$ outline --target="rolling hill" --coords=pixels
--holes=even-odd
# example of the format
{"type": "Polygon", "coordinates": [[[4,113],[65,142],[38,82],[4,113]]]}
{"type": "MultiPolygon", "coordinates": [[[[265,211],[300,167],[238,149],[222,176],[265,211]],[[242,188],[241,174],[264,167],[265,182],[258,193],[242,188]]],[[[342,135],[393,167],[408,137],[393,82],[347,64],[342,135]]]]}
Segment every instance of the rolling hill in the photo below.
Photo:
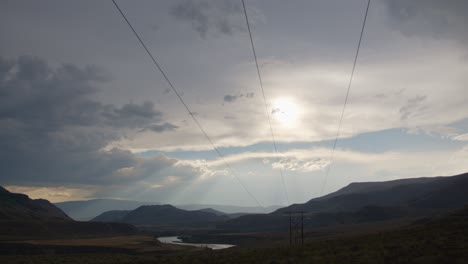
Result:
{"type": "MultiPolygon", "coordinates": [[[[144,205],[157,205],[160,203],[150,202],[145,202],[128,200],[106,199],[91,199],[93,200],[77,201],[72,201],[56,203],[54,205],[61,209],[69,216],[75,220],[88,221],[105,212],[112,211],[126,211],[133,210],[144,205]]],[[[207,204],[187,204],[185,205],[173,205],[177,208],[190,211],[199,210],[211,209],[223,214],[227,214],[229,217],[234,218],[245,214],[260,213],[270,213],[282,207],[280,206],[269,206],[264,208],[258,207],[239,206],[231,205],[207,204]]]]}
{"type": "Polygon", "coordinates": [[[26,218],[26,219],[49,220],[72,220],[65,213],[46,200],[41,199],[31,200],[27,195],[16,193],[11,193],[4,188],[0,188],[0,220],[4,221],[7,220],[20,220],[26,218]]]}
{"type": "Polygon", "coordinates": [[[263,207],[253,206],[239,206],[231,205],[209,204],[188,204],[186,205],[174,205],[178,208],[186,210],[199,210],[203,209],[208,208],[228,214],[250,214],[269,213],[283,207],[276,205],[263,207]]]}
{"type": "Polygon", "coordinates": [[[77,201],[69,201],[65,202],[55,203],[55,205],[66,213],[71,217],[76,220],[81,220],[86,221],[91,219],[107,211],[116,210],[132,210],[137,208],[143,205],[149,205],[155,203],[147,203],[138,201],[126,200],[102,199],[91,199],[93,200],[77,201]]]}
{"type": "MultiPolygon", "coordinates": [[[[90,199],[92,200],[76,201],[71,201],[55,203],[55,205],[62,210],[69,216],[75,220],[88,221],[105,212],[119,210],[133,210],[144,205],[157,205],[160,203],[150,202],[145,202],[128,200],[106,199],[90,199]]],[[[202,210],[209,209],[217,211],[220,213],[227,214],[232,218],[245,214],[260,213],[270,213],[282,207],[280,206],[271,206],[263,208],[259,207],[251,207],[227,205],[211,204],[188,204],[184,205],[173,205],[180,209],[192,211],[195,210],[202,210]]]]}
{"type": "Polygon", "coordinates": [[[228,219],[228,217],[223,215],[217,215],[216,213],[204,210],[189,211],[180,209],[170,205],[154,205],[150,206],[142,206],[134,210],[128,211],[112,211],[106,212],[91,220],[97,222],[102,222],[100,221],[125,223],[142,226],[142,225],[161,226],[184,226],[203,225],[228,219]]]}
{"type": "Polygon", "coordinates": [[[10,192],[0,186],[0,237],[16,237],[59,236],[63,237],[68,236],[83,236],[106,235],[129,234],[134,234],[137,230],[132,226],[127,224],[111,223],[94,223],[74,221],[58,208],[46,200],[40,199],[30,199],[27,195],[10,192]]]}
{"type": "Polygon", "coordinates": [[[275,231],[288,229],[288,212],[305,212],[304,223],[305,228],[312,228],[341,225],[345,225],[392,220],[396,219],[420,217],[428,215],[444,213],[450,210],[460,208],[468,203],[468,173],[449,177],[422,178],[408,179],[394,181],[371,183],[353,183],[334,193],[318,198],[313,199],[303,204],[295,204],[278,210],[269,214],[242,216],[218,225],[220,229],[227,231],[247,232],[260,231],[275,231]]]}
{"type": "Polygon", "coordinates": [[[410,207],[414,210],[421,209],[429,210],[433,208],[433,204],[438,204],[437,210],[458,208],[464,206],[468,201],[468,195],[465,191],[468,187],[468,173],[450,177],[419,178],[382,182],[371,183],[367,182],[363,183],[353,183],[336,192],[323,197],[313,199],[303,204],[295,204],[278,210],[273,213],[283,213],[289,211],[322,212],[333,212],[354,211],[368,205],[388,207],[410,207]]]}

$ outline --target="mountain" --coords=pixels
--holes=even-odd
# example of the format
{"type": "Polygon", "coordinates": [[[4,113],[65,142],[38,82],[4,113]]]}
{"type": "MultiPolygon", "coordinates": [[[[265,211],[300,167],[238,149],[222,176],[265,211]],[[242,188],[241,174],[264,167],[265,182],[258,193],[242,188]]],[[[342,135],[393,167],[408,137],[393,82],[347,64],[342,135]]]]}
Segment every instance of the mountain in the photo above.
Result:
{"type": "Polygon", "coordinates": [[[110,211],[104,213],[91,220],[96,222],[103,221],[107,221],[125,223],[137,225],[166,226],[176,226],[178,227],[187,225],[191,226],[196,225],[204,225],[208,223],[227,220],[228,216],[220,216],[214,213],[200,210],[190,211],[180,209],[170,205],[153,205],[149,206],[142,206],[134,210],[128,211],[110,211]]]}
{"type": "MultiPolygon", "coordinates": [[[[71,201],[56,203],[54,204],[75,220],[79,220],[86,221],[92,219],[101,214],[108,211],[121,210],[133,210],[144,205],[156,205],[159,203],[127,200],[107,199],[91,199],[93,200],[77,201],[71,201]]],[[[190,204],[186,205],[175,205],[177,208],[185,210],[203,210],[209,208],[213,210],[227,214],[235,214],[232,216],[237,216],[245,214],[258,213],[270,213],[282,207],[280,206],[271,206],[263,208],[259,207],[249,207],[225,205],[209,204],[190,204]]]]}
{"type": "Polygon", "coordinates": [[[0,188],[0,237],[12,237],[16,238],[21,237],[45,237],[85,236],[108,235],[133,234],[136,233],[136,228],[128,224],[110,223],[91,223],[74,221],[61,210],[48,201],[41,199],[30,199],[27,195],[16,193],[12,193],[1,187],[0,188]]]}
{"type": "Polygon", "coordinates": [[[316,201],[323,200],[342,195],[357,193],[366,193],[379,191],[402,185],[427,183],[439,180],[444,177],[420,177],[422,178],[417,178],[401,179],[389,181],[381,182],[363,182],[351,183],[347,186],[337,191],[318,198],[315,198],[309,201],[316,201]]]}
{"type": "Polygon", "coordinates": [[[353,183],[331,194],[318,198],[313,199],[303,204],[296,204],[279,209],[272,213],[268,214],[243,216],[219,224],[217,228],[227,231],[239,231],[243,232],[287,230],[289,221],[288,212],[304,211],[304,227],[313,228],[337,225],[345,225],[425,216],[435,214],[444,213],[450,210],[460,208],[468,204],[468,173],[449,177],[419,178],[373,183],[368,182],[362,183],[353,183]]]}
{"type": "Polygon", "coordinates": [[[61,209],[71,217],[76,220],[81,220],[86,221],[91,219],[107,211],[116,210],[132,210],[137,208],[143,205],[153,204],[155,203],[147,203],[138,201],[126,200],[102,199],[92,199],[94,200],[76,201],[72,201],[56,203],[54,204],[61,209]]]}
{"type": "Polygon", "coordinates": [[[90,221],[99,222],[122,222],[124,217],[131,211],[128,210],[111,210],[113,211],[108,211],[101,214],[90,220],[90,221]]]}
{"type": "Polygon", "coordinates": [[[46,200],[41,199],[31,200],[27,195],[16,193],[11,193],[2,187],[0,190],[0,220],[15,220],[23,218],[32,219],[36,219],[40,220],[44,219],[49,220],[71,220],[65,213],[46,200]]]}
{"type": "Polygon", "coordinates": [[[225,216],[232,219],[245,215],[253,214],[251,213],[226,213],[210,208],[204,208],[197,211],[209,212],[214,214],[218,216],[225,216]]]}
{"type": "Polygon", "coordinates": [[[199,209],[199,211],[208,212],[214,214],[218,216],[225,216],[229,214],[210,208],[202,208],[204,209],[199,209]]]}
{"type": "Polygon", "coordinates": [[[260,207],[237,206],[231,205],[208,204],[188,204],[184,205],[174,205],[178,208],[186,210],[199,210],[207,208],[210,208],[214,210],[223,212],[227,214],[236,214],[240,213],[249,214],[270,213],[282,207],[283,206],[272,205],[274,206],[260,207]]]}
{"type": "Polygon", "coordinates": [[[410,206],[414,209],[420,208],[431,209],[431,204],[435,203],[439,204],[439,209],[443,208],[448,209],[459,208],[468,202],[468,193],[464,192],[463,188],[468,188],[468,173],[450,177],[421,178],[407,179],[394,181],[371,183],[353,183],[329,195],[319,198],[313,199],[303,204],[295,204],[275,211],[275,213],[284,213],[290,211],[321,212],[329,212],[352,211],[357,210],[367,205],[392,207],[393,206],[410,206]]]}

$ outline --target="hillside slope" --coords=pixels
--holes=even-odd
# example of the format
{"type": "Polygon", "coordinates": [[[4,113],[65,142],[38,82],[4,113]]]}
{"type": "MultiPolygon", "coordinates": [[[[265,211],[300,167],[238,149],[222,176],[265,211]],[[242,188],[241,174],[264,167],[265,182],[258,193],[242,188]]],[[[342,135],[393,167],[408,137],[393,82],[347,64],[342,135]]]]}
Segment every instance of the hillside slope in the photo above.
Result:
{"type": "Polygon", "coordinates": [[[55,205],[61,209],[71,217],[76,220],[83,220],[87,221],[107,211],[116,210],[132,210],[137,208],[143,205],[156,204],[154,203],[146,203],[138,201],[126,200],[100,199],[91,199],[93,200],[77,201],[69,201],[65,202],[55,203],[55,205]]]}
{"type": "Polygon", "coordinates": [[[406,218],[411,218],[443,213],[462,207],[468,203],[468,173],[450,177],[422,178],[374,183],[354,183],[332,194],[319,198],[313,199],[303,204],[295,204],[278,210],[270,214],[244,216],[219,224],[218,228],[228,232],[284,231],[288,229],[289,217],[288,212],[305,212],[303,225],[307,228],[314,228],[341,225],[347,225],[383,221],[406,218]]]}
{"type": "Polygon", "coordinates": [[[39,199],[34,200],[30,199],[27,195],[16,193],[11,193],[2,187],[0,190],[0,220],[22,220],[25,218],[31,219],[64,220],[72,220],[66,214],[47,200],[39,199]]]}
{"type": "MultiPolygon", "coordinates": [[[[151,202],[145,202],[129,200],[105,199],[93,199],[89,200],[60,202],[53,204],[75,220],[88,221],[105,212],[119,210],[133,210],[144,205],[159,205],[159,203],[151,202]]],[[[270,213],[282,207],[280,206],[269,206],[264,208],[260,207],[251,207],[227,205],[211,204],[187,204],[185,205],[173,205],[180,209],[192,211],[205,209],[207,208],[227,214],[233,214],[232,217],[236,217],[243,214],[256,213],[270,213]]]]}
{"type": "Polygon", "coordinates": [[[218,215],[214,213],[201,210],[190,211],[179,209],[170,205],[154,205],[150,206],[142,206],[134,210],[128,211],[112,211],[106,212],[96,217],[91,221],[106,221],[126,223],[137,225],[149,225],[172,226],[191,225],[196,224],[207,223],[226,220],[227,216],[218,215]]]}
{"type": "Polygon", "coordinates": [[[46,200],[40,199],[34,200],[23,194],[11,193],[5,189],[0,187],[0,238],[7,238],[34,237],[48,237],[85,236],[108,235],[133,234],[136,232],[136,228],[128,224],[112,223],[91,223],[74,221],[58,208],[46,200]]]}
{"type": "MultiPolygon", "coordinates": [[[[464,188],[468,189],[468,173],[449,177],[422,178],[406,179],[394,181],[370,183],[353,183],[342,189],[336,192],[320,198],[313,199],[303,204],[296,204],[283,208],[279,209],[274,213],[283,213],[289,211],[324,212],[332,212],[353,211],[369,205],[378,206],[416,206],[415,201],[426,200],[426,205],[437,203],[439,209],[445,208],[446,209],[458,208],[468,202],[468,195],[463,190],[464,188]]],[[[425,209],[430,209],[432,206],[425,206],[425,209]]],[[[419,207],[422,207],[421,201],[419,207]]]]}

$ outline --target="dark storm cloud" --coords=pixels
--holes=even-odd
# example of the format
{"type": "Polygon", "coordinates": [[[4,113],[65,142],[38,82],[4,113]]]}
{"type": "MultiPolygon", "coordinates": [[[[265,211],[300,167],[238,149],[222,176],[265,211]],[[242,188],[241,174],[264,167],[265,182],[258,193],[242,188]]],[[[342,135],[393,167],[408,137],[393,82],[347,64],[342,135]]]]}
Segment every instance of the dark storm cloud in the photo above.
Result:
{"type": "Polygon", "coordinates": [[[155,170],[154,164],[168,167],[175,162],[165,157],[159,157],[159,164],[153,160],[151,165],[145,160],[128,151],[119,149],[102,150],[110,143],[123,137],[125,130],[146,129],[156,132],[172,131],[177,127],[162,120],[163,114],[154,109],[154,104],[150,102],[139,104],[130,103],[119,107],[109,104],[103,104],[91,99],[98,90],[98,83],[108,79],[98,68],[91,66],[81,68],[67,63],[53,70],[44,60],[35,57],[23,56],[12,62],[0,57],[0,149],[0,171],[2,183],[48,184],[79,183],[87,184],[110,183],[135,180],[155,170]]]}
{"type": "Polygon", "coordinates": [[[414,36],[424,36],[436,38],[444,38],[453,39],[466,43],[468,42],[468,1],[462,0],[415,0],[411,1],[403,0],[384,0],[391,18],[393,18],[392,24],[405,35],[414,36]]]}
{"type": "Polygon", "coordinates": [[[225,101],[223,102],[227,102],[230,103],[236,101],[239,96],[231,95],[225,95],[223,100],[225,101]]]}
{"type": "Polygon", "coordinates": [[[1,74],[8,77],[1,80],[0,119],[11,119],[38,126],[45,130],[53,131],[68,126],[100,126],[105,125],[117,128],[139,128],[152,125],[161,121],[162,113],[155,110],[153,102],[145,102],[141,105],[132,103],[126,104],[119,108],[113,105],[106,105],[89,99],[98,91],[94,83],[104,81],[105,77],[100,75],[100,71],[94,67],[88,67],[81,69],[73,65],[63,65],[54,71],[43,61],[37,58],[24,56],[19,58],[13,68],[1,74]]]}
{"type": "Polygon", "coordinates": [[[161,115],[161,113],[159,112],[155,112],[154,109],[154,104],[148,101],[143,103],[143,105],[139,105],[131,103],[129,104],[124,105],[121,109],[116,109],[116,113],[121,117],[126,118],[130,118],[135,116],[145,118],[153,118],[161,115]]]}
{"type": "Polygon", "coordinates": [[[161,124],[157,124],[150,126],[149,126],[145,129],[150,130],[155,132],[172,131],[178,128],[178,127],[172,124],[166,122],[166,123],[161,124]]]}
{"type": "Polygon", "coordinates": [[[171,131],[176,129],[178,127],[169,123],[159,124],[163,116],[163,113],[155,110],[153,102],[146,101],[141,105],[130,103],[125,105],[120,108],[113,109],[113,111],[106,113],[106,116],[109,120],[109,125],[116,127],[124,127],[139,128],[148,129],[157,132],[171,131]],[[159,127],[159,129],[152,129],[155,127],[159,127]]]}
{"type": "Polygon", "coordinates": [[[229,94],[224,96],[223,101],[229,103],[231,103],[237,100],[237,99],[245,97],[245,98],[249,99],[254,97],[254,93],[252,92],[248,92],[250,93],[235,95],[229,95],[229,94]]]}
{"type": "Polygon", "coordinates": [[[209,32],[230,35],[238,31],[244,31],[244,24],[242,24],[243,12],[239,1],[233,1],[223,0],[217,1],[195,0],[184,0],[173,6],[169,12],[172,16],[180,20],[190,23],[191,27],[199,33],[202,38],[205,38],[209,32]]]}
{"type": "Polygon", "coordinates": [[[5,59],[1,57],[0,58],[0,80],[3,80],[11,69],[13,67],[14,63],[11,61],[5,59]]]}

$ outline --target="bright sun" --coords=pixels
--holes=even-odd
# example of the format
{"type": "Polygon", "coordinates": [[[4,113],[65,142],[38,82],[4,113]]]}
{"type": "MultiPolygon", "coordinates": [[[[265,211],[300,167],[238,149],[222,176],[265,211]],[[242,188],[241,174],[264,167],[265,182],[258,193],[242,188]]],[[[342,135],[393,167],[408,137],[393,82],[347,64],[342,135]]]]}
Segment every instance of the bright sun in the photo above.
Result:
{"type": "Polygon", "coordinates": [[[297,103],[293,99],[285,97],[281,97],[274,100],[273,104],[272,113],[272,117],[282,125],[285,127],[296,127],[299,117],[299,109],[297,103]]]}

